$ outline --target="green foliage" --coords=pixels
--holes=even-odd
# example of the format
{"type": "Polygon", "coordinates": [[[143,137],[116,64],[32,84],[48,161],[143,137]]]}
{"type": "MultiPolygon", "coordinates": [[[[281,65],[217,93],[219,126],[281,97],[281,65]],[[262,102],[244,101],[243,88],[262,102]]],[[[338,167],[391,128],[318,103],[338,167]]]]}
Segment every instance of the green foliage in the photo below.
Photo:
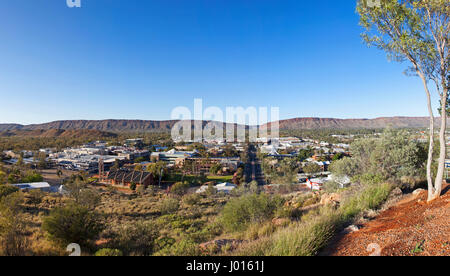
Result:
{"type": "Polygon", "coordinates": [[[43,230],[49,234],[49,238],[62,246],[65,246],[72,243],[77,243],[81,245],[88,245],[97,238],[99,234],[104,228],[99,215],[85,207],[77,204],[69,204],[68,206],[58,207],[52,210],[49,216],[44,219],[42,226],[43,230]]]}
{"type": "Polygon", "coordinates": [[[80,194],[78,200],[78,204],[84,206],[90,210],[94,210],[101,202],[101,197],[98,191],[93,189],[84,189],[80,191],[80,194]]]}
{"type": "Polygon", "coordinates": [[[135,159],[134,162],[137,163],[141,163],[146,161],[146,158],[142,157],[139,157],[135,159]]]}
{"type": "Polygon", "coordinates": [[[116,249],[105,248],[98,250],[95,254],[95,256],[100,257],[118,257],[123,256],[123,254],[120,250],[116,249]]]}
{"type": "Polygon", "coordinates": [[[149,164],[147,167],[147,171],[153,174],[153,176],[157,177],[158,179],[158,181],[160,176],[163,180],[167,175],[168,177],[168,172],[166,163],[162,161],[159,161],[153,164],[149,164]]]}
{"type": "Polygon", "coordinates": [[[330,170],[337,175],[347,175],[351,177],[357,177],[362,176],[367,177],[371,175],[378,177],[377,182],[388,179],[399,179],[404,176],[412,176],[423,175],[424,171],[424,164],[426,160],[426,151],[423,145],[410,138],[406,131],[398,131],[387,129],[379,139],[360,139],[351,144],[352,159],[347,157],[332,163],[330,170]]]}
{"type": "Polygon", "coordinates": [[[217,192],[217,190],[215,188],[213,183],[209,183],[208,186],[207,191],[206,189],[206,193],[208,196],[212,196],[216,194],[217,192]]]}
{"type": "Polygon", "coordinates": [[[300,162],[302,162],[309,158],[310,158],[314,155],[314,151],[311,149],[300,149],[298,152],[298,158],[300,162]]]}
{"type": "Polygon", "coordinates": [[[313,174],[318,173],[322,171],[321,167],[319,165],[315,163],[307,163],[303,168],[304,173],[311,174],[313,174]]]}
{"type": "Polygon", "coordinates": [[[101,197],[98,191],[94,189],[89,188],[87,184],[83,181],[79,179],[76,179],[69,182],[64,185],[64,190],[68,192],[68,195],[76,204],[84,206],[91,210],[95,209],[101,201],[101,197]]]}
{"type": "Polygon", "coordinates": [[[23,195],[21,192],[15,192],[0,198],[0,255],[7,256],[24,256],[28,250],[28,240],[26,236],[26,226],[22,211],[23,195]]]}
{"type": "Polygon", "coordinates": [[[135,191],[137,187],[137,184],[133,182],[130,184],[130,189],[133,191],[135,191]]]}
{"type": "Polygon", "coordinates": [[[382,184],[375,184],[369,185],[364,189],[360,192],[344,201],[339,210],[341,215],[345,221],[351,220],[360,213],[365,210],[378,208],[387,198],[392,189],[392,185],[386,183],[382,184]]]}
{"type": "Polygon", "coordinates": [[[179,200],[176,200],[178,199],[168,197],[168,198],[163,199],[161,203],[160,204],[160,211],[162,215],[165,215],[175,213],[179,208],[179,200]]]}
{"type": "Polygon", "coordinates": [[[7,174],[4,172],[0,170],[0,185],[5,184],[7,178],[7,174]]]}
{"type": "Polygon", "coordinates": [[[337,175],[340,176],[353,176],[358,173],[360,172],[358,166],[359,166],[358,162],[355,158],[345,157],[342,159],[334,162],[333,161],[329,167],[329,169],[332,173],[337,175]]]}
{"type": "Polygon", "coordinates": [[[199,245],[192,240],[188,238],[184,238],[179,241],[178,241],[171,246],[163,249],[156,254],[156,255],[163,256],[200,256],[201,252],[199,248],[199,245]]]}
{"type": "Polygon", "coordinates": [[[188,205],[193,206],[199,203],[201,199],[201,196],[199,194],[193,193],[195,194],[185,195],[183,198],[183,202],[188,205]]]}
{"type": "Polygon", "coordinates": [[[189,183],[185,182],[177,182],[170,188],[170,192],[177,195],[182,196],[187,192],[190,187],[189,183]]]}
{"type": "Polygon", "coordinates": [[[312,211],[302,217],[301,221],[291,224],[287,227],[280,230],[268,237],[257,240],[246,245],[239,249],[235,254],[245,256],[315,256],[325,247],[338,231],[342,229],[344,225],[350,222],[360,213],[365,210],[376,208],[382,204],[387,198],[392,188],[390,184],[384,184],[380,185],[370,185],[363,189],[355,192],[337,210],[330,207],[323,207],[316,211],[312,211]]]}
{"type": "Polygon", "coordinates": [[[336,161],[340,160],[345,157],[344,154],[340,153],[335,154],[332,158],[332,161],[336,161]]]}
{"type": "Polygon", "coordinates": [[[29,202],[37,207],[42,201],[44,196],[44,194],[41,190],[37,189],[33,190],[30,190],[28,194],[29,202]]]}
{"type": "Polygon", "coordinates": [[[216,175],[219,173],[222,168],[223,167],[219,164],[215,164],[211,167],[210,172],[211,174],[216,175]]]}
{"type": "Polygon", "coordinates": [[[259,186],[257,181],[251,181],[253,182],[249,183],[249,188],[250,192],[255,194],[259,192],[259,186]]]}
{"type": "Polygon", "coordinates": [[[265,194],[247,194],[249,195],[244,195],[238,198],[231,199],[225,206],[221,215],[221,221],[225,228],[231,231],[236,231],[245,230],[249,224],[257,222],[263,222],[272,218],[276,210],[283,204],[283,200],[278,197],[271,197],[265,194]]]}
{"type": "Polygon", "coordinates": [[[284,158],[283,160],[279,161],[273,158],[264,158],[262,166],[266,179],[269,183],[280,184],[291,184],[296,182],[296,176],[298,172],[299,168],[296,158],[284,158]]]}
{"type": "Polygon", "coordinates": [[[115,236],[113,242],[114,247],[119,249],[127,255],[138,256],[150,256],[154,253],[156,241],[159,236],[159,230],[157,226],[152,222],[137,222],[137,223],[130,225],[125,226],[121,228],[115,236]]]}
{"type": "Polygon", "coordinates": [[[15,187],[16,186],[6,185],[0,185],[0,199],[2,199],[2,198],[19,191],[19,188],[15,187]]]}

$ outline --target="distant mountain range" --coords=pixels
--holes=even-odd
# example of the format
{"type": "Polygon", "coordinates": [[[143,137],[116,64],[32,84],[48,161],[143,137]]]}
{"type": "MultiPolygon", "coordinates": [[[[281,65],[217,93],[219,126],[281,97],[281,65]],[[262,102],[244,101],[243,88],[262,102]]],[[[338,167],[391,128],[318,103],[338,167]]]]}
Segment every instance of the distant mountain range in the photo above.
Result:
{"type": "Polygon", "coordinates": [[[75,138],[80,139],[87,138],[98,137],[98,139],[110,138],[114,138],[118,136],[116,133],[107,132],[103,131],[95,130],[80,129],[80,130],[75,129],[71,130],[57,129],[51,129],[43,130],[45,129],[27,130],[20,130],[15,129],[9,130],[0,131],[0,137],[30,137],[53,138],[58,138],[71,139],[75,138]]]}
{"type": "MultiPolygon", "coordinates": [[[[39,124],[26,125],[14,124],[0,124],[0,132],[28,131],[47,130],[93,130],[105,132],[169,132],[178,121],[174,120],[168,121],[128,120],[65,120],[39,124]]],[[[345,119],[323,118],[298,118],[280,121],[280,130],[304,130],[327,129],[362,129],[366,128],[377,129],[384,128],[388,126],[395,128],[427,128],[429,119],[426,117],[384,117],[386,118],[366,119],[345,119]]],[[[270,127],[270,124],[262,126],[261,128],[270,127]]],[[[439,123],[440,119],[436,118],[436,123],[439,123]]],[[[203,126],[207,123],[203,121],[203,126]]]]}

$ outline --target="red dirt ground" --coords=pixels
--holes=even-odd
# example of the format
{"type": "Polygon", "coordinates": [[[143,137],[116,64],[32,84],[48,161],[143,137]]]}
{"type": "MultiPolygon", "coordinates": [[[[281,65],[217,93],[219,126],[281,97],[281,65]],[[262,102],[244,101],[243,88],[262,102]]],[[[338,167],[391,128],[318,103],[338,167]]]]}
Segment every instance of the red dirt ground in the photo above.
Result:
{"type": "Polygon", "coordinates": [[[423,192],[418,196],[409,195],[404,199],[394,206],[383,212],[373,220],[363,224],[361,230],[339,237],[327,251],[329,255],[338,256],[368,256],[377,252],[368,249],[370,244],[375,244],[379,245],[379,255],[384,256],[450,256],[450,184],[444,187],[445,194],[439,199],[429,204],[426,202],[427,192],[423,192]]]}

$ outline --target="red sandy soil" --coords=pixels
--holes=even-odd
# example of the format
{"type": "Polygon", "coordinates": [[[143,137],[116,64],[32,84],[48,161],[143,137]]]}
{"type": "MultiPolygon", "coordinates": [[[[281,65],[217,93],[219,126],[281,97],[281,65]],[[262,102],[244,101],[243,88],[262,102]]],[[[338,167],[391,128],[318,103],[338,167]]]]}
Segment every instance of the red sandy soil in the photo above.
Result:
{"type": "Polygon", "coordinates": [[[337,239],[327,251],[331,256],[368,256],[377,252],[368,249],[370,244],[375,244],[379,245],[379,255],[384,256],[450,256],[450,184],[443,188],[446,193],[439,199],[430,203],[426,202],[427,194],[426,190],[417,196],[409,195],[394,206],[383,212],[373,220],[363,224],[359,231],[344,235],[337,239]]]}

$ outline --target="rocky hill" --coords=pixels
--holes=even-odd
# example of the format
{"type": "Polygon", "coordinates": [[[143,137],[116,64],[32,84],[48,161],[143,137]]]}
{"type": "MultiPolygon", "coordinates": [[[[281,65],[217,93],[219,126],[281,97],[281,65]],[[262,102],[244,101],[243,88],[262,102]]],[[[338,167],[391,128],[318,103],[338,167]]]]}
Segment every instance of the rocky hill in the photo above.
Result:
{"type": "MultiPolygon", "coordinates": [[[[429,123],[429,118],[425,117],[383,117],[385,118],[367,119],[346,119],[324,118],[298,118],[280,121],[279,124],[281,130],[294,130],[303,129],[307,130],[320,129],[377,129],[385,128],[389,126],[396,128],[427,128],[429,123]]],[[[441,119],[436,119],[436,123],[437,125],[441,119]]]]}
{"type": "MultiPolygon", "coordinates": [[[[57,129],[68,130],[95,130],[109,132],[169,132],[178,121],[173,120],[169,121],[130,120],[66,120],[64,121],[56,121],[48,123],[28,125],[12,124],[0,124],[0,131],[35,130],[53,130],[57,129]]],[[[342,129],[375,128],[383,128],[390,126],[397,128],[423,128],[428,126],[428,117],[384,117],[386,118],[366,119],[345,119],[323,118],[298,118],[280,121],[280,129],[283,130],[303,129],[307,130],[316,129],[342,129]]],[[[265,127],[270,127],[270,124],[262,126],[265,127]]],[[[207,122],[203,122],[204,126],[207,122]]],[[[437,118],[437,123],[440,121],[437,118]]]]}
{"type": "Polygon", "coordinates": [[[0,131],[0,137],[30,137],[53,138],[65,138],[69,139],[74,138],[90,138],[95,137],[99,139],[106,138],[112,138],[117,137],[117,134],[113,133],[95,130],[88,130],[84,129],[78,130],[51,129],[47,130],[40,129],[38,130],[10,130],[0,131]]]}

